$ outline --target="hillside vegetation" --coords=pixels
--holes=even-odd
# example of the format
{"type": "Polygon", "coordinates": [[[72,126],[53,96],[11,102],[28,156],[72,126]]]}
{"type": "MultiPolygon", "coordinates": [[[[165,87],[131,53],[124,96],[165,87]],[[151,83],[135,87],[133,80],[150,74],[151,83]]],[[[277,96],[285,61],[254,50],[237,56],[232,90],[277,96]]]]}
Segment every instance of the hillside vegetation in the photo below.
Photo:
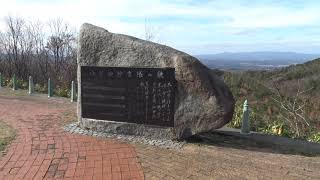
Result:
{"type": "Polygon", "coordinates": [[[52,84],[55,88],[56,94],[66,96],[72,80],[73,82],[76,78],[76,65],[77,35],[69,24],[60,19],[55,19],[51,20],[47,23],[43,23],[20,17],[9,16],[4,18],[3,27],[0,31],[0,70],[3,80],[2,85],[8,85],[12,84],[11,80],[14,75],[17,79],[19,88],[27,88],[29,76],[32,76],[36,90],[42,92],[46,90],[47,82],[50,77],[52,84]]]}
{"type": "Polygon", "coordinates": [[[234,72],[224,72],[224,79],[230,88],[236,100],[236,108],[233,120],[229,125],[237,128],[241,127],[242,104],[245,99],[249,99],[251,110],[250,116],[251,120],[251,129],[255,131],[262,131],[268,133],[296,138],[300,138],[320,142],[320,58],[300,65],[294,65],[281,69],[273,71],[256,71],[234,72]]]}

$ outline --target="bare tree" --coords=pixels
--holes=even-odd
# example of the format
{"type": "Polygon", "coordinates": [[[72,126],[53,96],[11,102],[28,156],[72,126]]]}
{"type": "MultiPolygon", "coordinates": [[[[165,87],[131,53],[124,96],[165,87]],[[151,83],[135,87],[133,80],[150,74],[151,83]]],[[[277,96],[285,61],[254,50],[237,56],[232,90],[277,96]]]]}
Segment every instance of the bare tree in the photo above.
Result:
{"type": "Polygon", "coordinates": [[[35,58],[35,54],[37,48],[38,43],[37,41],[34,29],[38,27],[40,24],[35,25],[28,21],[20,17],[8,16],[5,21],[6,22],[7,30],[2,36],[2,46],[4,50],[4,54],[5,63],[4,63],[7,67],[7,75],[10,76],[15,73],[19,78],[26,79],[29,75],[34,74],[33,62],[35,58]]]}
{"type": "Polygon", "coordinates": [[[272,98],[276,103],[280,109],[280,116],[287,122],[289,126],[294,132],[296,136],[297,137],[301,137],[305,135],[306,130],[310,125],[309,119],[307,118],[306,111],[306,102],[307,101],[302,98],[300,98],[314,88],[305,89],[301,89],[300,81],[298,81],[298,87],[297,91],[294,96],[291,96],[285,95],[285,93],[280,90],[279,85],[278,85],[274,83],[273,88],[271,88],[273,94],[272,98]]]}
{"type": "Polygon", "coordinates": [[[4,65],[5,52],[4,51],[4,33],[0,31],[0,63],[2,66],[1,68],[0,66],[0,70],[2,73],[4,69],[3,65],[4,65]]]}
{"type": "Polygon", "coordinates": [[[56,19],[50,21],[49,24],[51,35],[50,35],[46,46],[48,50],[50,55],[53,56],[54,60],[54,68],[56,72],[59,72],[61,69],[66,70],[66,68],[69,62],[70,58],[73,54],[73,46],[76,39],[73,32],[72,31],[67,23],[64,23],[62,19],[56,19]]]}
{"type": "Polygon", "coordinates": [[[21,46],[23,46],[21,38],[22,38],[23,34],[24,19],[17,17],[15,17],[9,16],[5,18],[5,22],[7,27],[7,30],[8,31],[4,32],[3,42],[4,50],[6,54],[6,58],[8,66],[14,67],[9,69],[8,70],[7,74],[12,75],[14,71],[19,76],[21,76],[21,70],[23,67],[19,65],[20,60],[21,46]]]}
{"type": "Polygon", "coordinates": [[[161,28],[153,25],[151,24],[149,19],[147,18],[145,18],[144,28],[144,32],[145,40],[155,42],[161,44],[165,44],[164,40],[162,39],[161,34],[160,32],[161,28]]]}
{"type": "Polygon", "coordinates": [[[33,45],[32,51],[33,55],[32,70],[30,73],[34,78],[34,80],[43,82],[47,80],[49,78],[50,62],[49,60],[47,51],[45,49],[45,40],[44,25],[38,20],[39,21],[30,22],[29,27],[29,33],[32,39],[33,45]]]}
{"type": "Polygon", "coordinates": [[[154,30],[155,32],[155,30],[153,26],[151,26],[149,19],[145,18],[145,25],[144,23],[145,27],[145,40],[149,41],[153,41],[155,37],[154,30]]]}
{"type": "Polygon", "coordinates": [[[53,79],[56,84],[65,84],[69,85],[70,81],[75,79],[76,75],[76,45],[77,47],[76,35],[69,25],[61,19],[52,20],[47,24],[44,24],[39,21],[31,21],[18,17],[9,16],[5,18],[6,31],[0,32],[0,72],[6,76],[9,77],[16,74],[19,79],[27,80],[28,76],[32,75],[35,81],[44,84],[49,77],[53,79]],[[48,33],[47,29],[51,30],[48,33]]]}
{"type": "Polygon", "coordinates": [[[46,48],[48,51],[48,58],[53,60],[53,74],[57,75],[55,77],[51,76],[57,80],[62,82],[61,76],[69,79],[74,79],[76,75],[74,71],[76,70],[75,66],[76,60],[75,62],[76,56],[76,38],[75,34],[70,27],[68,23],[65,23],[62,19],[58,19],[50,20],[48,24],[50,29],[51,34],[48,38],[46,48]]]}

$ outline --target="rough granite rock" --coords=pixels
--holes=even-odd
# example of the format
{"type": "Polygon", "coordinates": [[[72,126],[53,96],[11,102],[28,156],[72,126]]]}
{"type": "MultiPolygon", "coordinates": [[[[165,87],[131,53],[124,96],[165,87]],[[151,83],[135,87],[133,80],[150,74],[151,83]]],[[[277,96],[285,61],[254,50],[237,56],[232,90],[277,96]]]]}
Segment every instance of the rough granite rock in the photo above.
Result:
{"type": "MultiPolygon", "coordinates": [[[[174,129],[177,139],[185,138],[198,133],[205,132],[222,127],[232,119],[234,108],[234,100],[230,91],[221,79],[215,73],[205,66],[197,59],[185,53],[166,46],[125,35],[111,33],[102,28],[87,23],[82,25],[79,36],[78,62],[78,66],[86,65],[99,66],[132,67],[171,67],[175,68],[175,75],[178,85],[175,102],[174,129]]],[[[81,90],[79,74],[80,68],[78,69],[79,95],[81,90]]],[[[77,112],[81,115],[81,107],[80,105],[77,112]]],[[[81,103],[80,96],[77,102],[81,103]]]]}

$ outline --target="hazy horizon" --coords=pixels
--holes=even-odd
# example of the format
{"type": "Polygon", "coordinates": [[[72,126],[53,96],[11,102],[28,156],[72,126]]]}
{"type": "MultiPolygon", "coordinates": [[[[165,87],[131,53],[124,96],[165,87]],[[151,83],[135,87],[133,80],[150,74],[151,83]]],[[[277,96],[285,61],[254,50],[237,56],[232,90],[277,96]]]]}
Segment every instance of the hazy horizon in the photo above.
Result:
{"type": "Polygon", "coordinates": [[[233,51],[235,52],[231,51],[227,51],[223,52],[212,53],[200,54],[191,54],[195,56],[200,55],[211,55],[226,54],[236,54],[240,53],[238,54],[243,53],[294,53],[299,54],[314,55],[319,55],[320,57],[320,52],[318,53],[303,53],[291,51],[239,51],[237,52],[233,51]]]}

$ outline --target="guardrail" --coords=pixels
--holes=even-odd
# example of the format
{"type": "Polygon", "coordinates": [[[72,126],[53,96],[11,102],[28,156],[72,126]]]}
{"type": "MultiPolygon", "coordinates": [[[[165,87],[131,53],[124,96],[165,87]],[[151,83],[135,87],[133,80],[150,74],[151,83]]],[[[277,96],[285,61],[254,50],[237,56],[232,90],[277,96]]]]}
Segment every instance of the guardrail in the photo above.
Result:
{"type": "MultiPolygon", "coordinates": [[[[77,95],[76,93],[76,89],[75,82],[73,81],[71,82],[70,95],[70,101],[73,102],[75,101],[77,95]]],[[[29,76],[28,83],[28,94],[30,95],[34,94],[35,90],[34,82],[32,76],[29,76]]],[[[47,84],[47,92],[48,98],[52,97],[53,95],[53,89],[54,91],[51,80],[49,77],[47,84]]],[[[12,83],[13,84],[9,85],[10,89],[11,87],[13,91],[18,90],[17,79],[15,74],[14,74],[11,79],[12,83]]],[[[4,88],[4,78],[2,73],[0,71],[0,90],[3,86],[4,88]]]]}

